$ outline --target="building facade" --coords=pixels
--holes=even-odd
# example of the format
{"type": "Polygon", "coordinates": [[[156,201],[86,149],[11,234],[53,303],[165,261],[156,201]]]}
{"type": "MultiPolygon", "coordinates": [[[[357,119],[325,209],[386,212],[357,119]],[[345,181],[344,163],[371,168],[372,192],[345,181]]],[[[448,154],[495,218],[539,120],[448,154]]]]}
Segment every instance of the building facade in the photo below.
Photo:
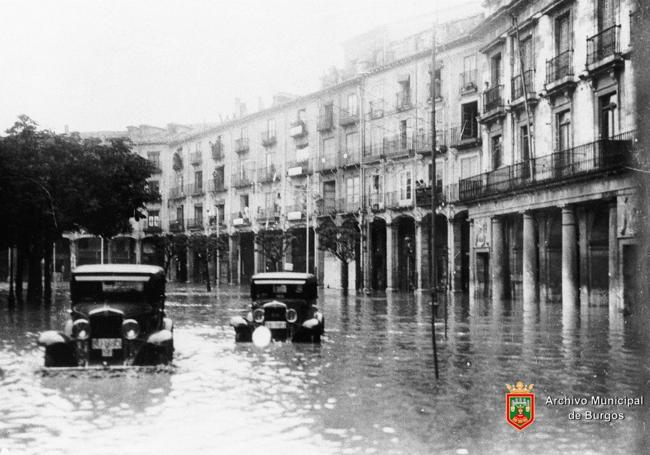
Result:
{"type": "MultiPolygon", "coordinates": [[[[197,127],[171,125],[166,128],[140,127],[126,131],[138,153],[154,162],[160,171],[151,178],[162,196],[129,236],[112,240],[107,254],[114,260],[160,262],[152,237],[164,232],[218,234],[229,247],[216,266],[221,283],[246,283],[252,274],[271,267],[254,241],[261,230],[290,230],[295,236],[283,260],[295,270],[314,272],[325,286],[384,291],[422,291],[431,287],[431,270],[435,260],[437,286],[494,299],[520,298],[524,301],[560,301],[565,304],[606,305],[619,310],[632,299],[639,228],[636,183],[627,166],[635,152],[636,134],[634,69],[632,62],[635,3],[631,0],[541,0],[533,2],[486,0],[486,14],[437,25],[434,29],[396,36],[385,26],[345,43],[346,59],[343,70],[331,70],[323,79],[323,89],[304,96],[278,95],[270,108],[248,114],[239,102],[235,115],[216,125],[197,127]],[[348,223],[362,234],[347,283],[341,283],[340,263],[331,255],[319,250],[316,228],[322,222],[348,223]],[[431,212],[431,192],[436,191],[438,206],[431,212]],[[432,110],[435,114],[435,145],[432,141],[432,110]],[[436,34],[435,66],[431,45],[436,34]],[[435,223],[436,239],[431,239],[431,223],[435,223]]],[[[73,235],[69,253],[63,247],[58,257],[73,256],[70,266],[96,259],[83,251],[97,251],[96,240],[73,235]]],[[[199,280],[193,251],[173,266],[172,275],[181,280],[199,280]]]]}

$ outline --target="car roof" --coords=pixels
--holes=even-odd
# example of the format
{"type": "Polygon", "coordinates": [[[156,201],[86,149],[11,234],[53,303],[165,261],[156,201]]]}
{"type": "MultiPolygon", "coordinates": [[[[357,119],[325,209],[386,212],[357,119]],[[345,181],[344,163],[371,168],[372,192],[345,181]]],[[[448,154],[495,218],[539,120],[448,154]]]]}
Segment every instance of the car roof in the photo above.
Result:
{"type": "Polygon", "coordinates": [[[267,272],[263,273],[254,274],[252,278],[253,283],[260,282],[277,284],[283,282],[291,283],[292,282],[316,282],[316,278],[313,274],[293,272],[267,272]]]}
{"type": "Polygon", "coordinates": [[[91,265],[82,265],[75,268],[72,272],[73,275],[86,274],[94,275],[95,274],[109,274],[113,275],[130,274],[144,274],[148,275],[163,274],[164,276],[164,271],[161,267],[152,265],[130,264],[93,264],[91,265]]]}

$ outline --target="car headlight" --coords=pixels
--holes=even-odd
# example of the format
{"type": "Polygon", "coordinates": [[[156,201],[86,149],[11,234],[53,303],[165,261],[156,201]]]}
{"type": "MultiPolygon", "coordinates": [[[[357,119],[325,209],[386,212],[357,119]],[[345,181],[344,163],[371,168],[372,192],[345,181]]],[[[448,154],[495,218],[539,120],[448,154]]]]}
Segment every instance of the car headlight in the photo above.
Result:
{"type": "Polygon", "coordinates": [[[90,325],[88,320],[84,319],[78,319],[73,323],[72,330],[72,337],[81,340],[85,340],[89,338],[90,334],[90,325]]]}
{"type": "Polygon", "coordinates": [[[253,318],[254,322],[258,323],[262,323],[264,321],[265,313],[263,309],[259,308],[257,309],[255,309],[253,313],[253,318]]]}
{"type": "Polygon", "coordinates": [[[132,340],[137,338],[140,332],[139,325],[137,321],[133,319],[128,319],[123,322],[122,327],[122,334],[124,338],[128,340],[132,340]]]}
{"type": "Polygon", "coordinates": [[[298,315],[296,311],[297,310],[290,308],[292,309],[288,309],[286,313],[286,319],[289,323],[293,323],[297,321],[298,315]]]}

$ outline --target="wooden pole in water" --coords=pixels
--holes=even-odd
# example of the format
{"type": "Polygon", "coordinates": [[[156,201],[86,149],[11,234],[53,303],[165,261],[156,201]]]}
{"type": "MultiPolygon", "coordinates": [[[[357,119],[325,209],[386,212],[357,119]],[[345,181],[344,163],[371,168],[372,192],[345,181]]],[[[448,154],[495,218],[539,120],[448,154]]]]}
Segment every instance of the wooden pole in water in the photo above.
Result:
{"type": "Polygon", "coordinates": [[[436,27],[434,23],[432,30],[431,70],[430,97],[431,95],[431,144],[432,156],[431,209],[431,221],[430,225],[431,247],[431,305],[432,303],[431,316],[432,341],[435,373],[436,380],[439,376],[438,362],[435,327],[435,311],[437,306],[436,271],[435,240],[435,212],[437,204],[436,183],[436,136],[435,103],[436,92],[435,83],[436,53],[436,27]]]}

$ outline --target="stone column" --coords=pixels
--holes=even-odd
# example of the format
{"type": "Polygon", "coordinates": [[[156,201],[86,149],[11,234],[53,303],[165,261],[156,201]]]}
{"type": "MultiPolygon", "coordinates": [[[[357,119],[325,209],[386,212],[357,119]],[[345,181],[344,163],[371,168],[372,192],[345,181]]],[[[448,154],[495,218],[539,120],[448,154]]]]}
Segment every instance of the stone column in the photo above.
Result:
{"type": "Polygon", "coordinates": [[[192,283],[193,281],[194,265],[194,252],[192,248],[188,246],[187,248],[186,257],[187,272],[186,283],[192,283]]]}
{"type": "Polygon", "coordinates": [[[578,291],[577,254],[577,235],[575,214],[573,208],[566,206],[562,208],[562,304],[564,308],[574,309],[579,299],[578,291]]]}
{"type": "Polygon", "coordinates": [[[394,274],[393,266],[394,268],[393,261],[394,254],[393,247],[393,226],[387,222],[386,225],[386,286],[387,284],[386,291],[390,292],[395,290],[393,280],[394,274]]]}
{"type": "Polygon", "coordinates": [[[588,231],[588,227],[590,215],[584,207],[578,207],[576,210],[576,223],[578,235],[577,241],[578,246],[577,265],[578,280],[579,285],[578,300],[582,306],[588,307],[590,290],[589,281],[589,266],[590,262],[589,258],[588,231]]]}
{"type": "Polygon", "coordinates": [[[364,285],[365,289],[369,290],[372,286],[372,282],[371,278],[374,271],[372,258],[373,256],[372,254],[374,246],[372,242],[372,237],[371,220],[368,218],[366,218],[366,239],[365,246],[366,244],[365,256],[364,265],[365,263],[364,278],[364,285]]]}
{"type": "Polygon", "coordinates": [[[617,230],[617,202],[615,198],[609,205],[609,233],[608,237],[609,241],[608,256],[609,288],[609,305],[610,311],[622,309],[622,297],[620,294],[620,288],[618,268],[619,258],[617,230]]]}
{"type": "Polygon", "coordinates": [[[535,219],[530,212],[523,213],[523,301],[525,306],[537,302],[538,292],[537,248],[535,219]]]}
{"type": "Polygon", "coordinates": [[[228,254],[228,267],[229,285],[234,285],[235,281],[235,272],[236,268],[234,266],[234,262],[235,256],[234,252],[235,248],[235,243],[234,239],[232,235],[228,235],[228,241],[229,245],[228,254]]]}
{"type": "Polygon", "coordinates": [[[549,283],[547,283],[548,269],[548,253],[547,246],[549,231],[548,232],[549,217],[547,213],[542,213],[537,215],[538,239],[538,290],[540,302],[547,302],[548,298],[548,287],[549,283]]]}
{"type": "Polygon", "coordinates": [[[421,220],[416,220],[415,225],[415,250],[416,254],[415,258],[416,280],[416,292],[422,292],[423,288],[422,283],[423,283],[422,276],[423,269],[422,264],[422,224],[421,220]]]}
{"type": "Polygon", "coordinates": [[[505,241],[502,220],[498,217],[492,217],[492,256],[491,260],[492,300],[493,304],[500,304],[505,296],[505,241]]]}
{"type": "Polygon", "coordinates": [[[476,295],[476,282],[475,284],[476,276],[475,268],[476,266],[475,252],[474,227],[474,222],[473,218],[468,220],[469,226],[469,294],[470,302],[474,302],[476,295]]]}
{"type": "Polygon", "coordinates": [[[138,238],[135,239],[135,254],[136,264],[141,264],[142,262],[142,239],[138,237],[138,238]]]}

